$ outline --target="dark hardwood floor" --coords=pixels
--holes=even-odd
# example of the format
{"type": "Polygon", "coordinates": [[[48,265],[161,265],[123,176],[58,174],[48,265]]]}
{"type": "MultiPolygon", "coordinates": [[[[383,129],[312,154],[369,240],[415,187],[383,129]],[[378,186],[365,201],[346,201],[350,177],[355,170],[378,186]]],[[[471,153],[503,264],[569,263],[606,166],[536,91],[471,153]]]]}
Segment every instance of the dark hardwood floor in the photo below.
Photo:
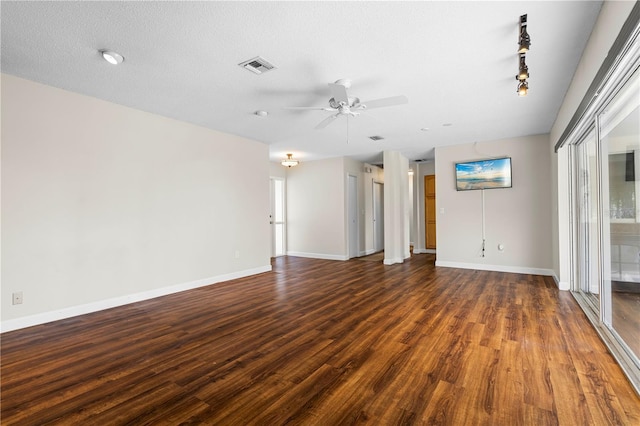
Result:
{"type": "Polygon", "coordinates": [[[285,257],[277,259],[271,272],[1,335],[1,421],[3,425],[76,424],[80,425],[207,424],[215,425],[282,424],[331,425],[365,423],[376,425],[404,424],[579,425],[640,425],[640,400],[570,294],[558,291],[550,277],[434,267],[434,256],[421,254],[395,266],[353,260],[345,262],[285,257]]]}
{"type": "Polygon", "coordinates": [[[640,358],[640,293],[634,292],[612,292],[612,306],[613,304],[612,321],[613,327],[633,352],[636,356],[640,358]]]}

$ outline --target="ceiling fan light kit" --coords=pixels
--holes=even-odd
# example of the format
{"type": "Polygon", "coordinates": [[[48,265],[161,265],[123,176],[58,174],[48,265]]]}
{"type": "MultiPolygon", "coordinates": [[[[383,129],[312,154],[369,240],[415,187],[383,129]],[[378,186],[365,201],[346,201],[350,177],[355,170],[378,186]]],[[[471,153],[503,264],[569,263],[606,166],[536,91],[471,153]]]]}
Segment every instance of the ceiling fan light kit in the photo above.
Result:
{"type": "Polygon", "coordinates": [[[530,47],[530,37],[526,29],[527,25],[527,14],[525,14],[520,16],[519,42],[518,40],[519,48],[518,47],[519,62],[519,70],[515,80],[518,80],[517,92],[518,96],[526,96],[528,92],[528,84],[527,80],[529,77],[528,67],[525,62],[526,58],[525,57],[530,47]]]}

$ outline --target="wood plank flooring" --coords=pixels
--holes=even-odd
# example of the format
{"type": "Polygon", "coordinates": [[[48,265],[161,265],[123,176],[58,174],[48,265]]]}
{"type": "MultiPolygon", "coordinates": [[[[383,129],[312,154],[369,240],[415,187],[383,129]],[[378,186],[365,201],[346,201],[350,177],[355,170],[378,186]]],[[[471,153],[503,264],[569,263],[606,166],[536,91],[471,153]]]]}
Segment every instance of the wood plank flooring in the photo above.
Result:
{"type": "Polygon", "coordinates": [[[366,424],[379,425],[441,424],[446,425],[640,425],[640,400],[570,294],[558,291],[550,277],[434,267],[434,255],[415,255],[403,264],[389,266],[354,260],[345,262],[285,257],[274,260],[275,271],[1,335],[1,424],[6,425],[145,425],[150,424],[270,425],[289,424],[318,425],[366,424]]]}
{"type": "Polygon", "coordinates": [[[640,358],[640,293],[622,292],[612,292],[612,321],[613,327],[633,352],[640,358]]]}

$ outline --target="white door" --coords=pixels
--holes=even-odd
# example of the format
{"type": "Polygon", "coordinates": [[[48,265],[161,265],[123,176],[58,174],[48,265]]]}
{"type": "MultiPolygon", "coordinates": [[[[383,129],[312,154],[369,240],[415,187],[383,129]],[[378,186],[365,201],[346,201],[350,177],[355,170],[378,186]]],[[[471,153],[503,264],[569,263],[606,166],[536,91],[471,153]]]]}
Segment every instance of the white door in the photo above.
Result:
{"type": "Polygon", "coordinates": [[[348,254],[349,258],[359,257],[359,247],[358,216],[357,189],[357,177],[352,175],[348,175],[348,250],[348,254]]]}
{"type": "Polygon", "coordinates": [[[271,211],[270,218],[272,243],[271,257],[283,256],[286,252],[286,248],[285,244],[286,238],[285,209],[285,181],[281,178],[271,178],[270,181],[271,203],[271,211]]]}
{"type": "Polygon", "coordinates": [[[374,250],[377,252],[384,250],[384,187],[382,183],[374,182],[373,191],[373,214],[374,246],[374,250]]]}

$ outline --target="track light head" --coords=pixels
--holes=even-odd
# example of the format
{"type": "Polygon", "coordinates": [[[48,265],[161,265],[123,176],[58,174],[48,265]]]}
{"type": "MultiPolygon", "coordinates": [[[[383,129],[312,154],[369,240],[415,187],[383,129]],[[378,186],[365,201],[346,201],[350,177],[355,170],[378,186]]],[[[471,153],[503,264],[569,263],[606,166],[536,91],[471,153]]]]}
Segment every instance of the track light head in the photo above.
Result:
{"type": "Polygon", "coordinates": [[[530,47],[530,37],[526,30],[527,24],[527,14],[520,16],[520,31],[519,46],[518,53],[525,53],[529,51],[530,47]]]}
{"type": "Polygon", "coordinates": [[[520,54],[519,63],[519,71],[517,76],[516,77],[517,80],[525,80],[529,78],[528,68],[525,62],[525,56],[522,52],[522,54],[520,54]]]}
{"type": "Polygon", "coordinates": [[[528,84],[526,80],[524,80],[520,82],[517,89],[517,94],[522,97],[527,95],[528,91],[528,84]]]}
{"type": "Polygon", "coordinates": [[[529,51],[530,47],[530,38],[527,32],[526,31],[526,27],[523,27],[521,34],[519,45],[518,53],[525,53],[529,51]]]}

